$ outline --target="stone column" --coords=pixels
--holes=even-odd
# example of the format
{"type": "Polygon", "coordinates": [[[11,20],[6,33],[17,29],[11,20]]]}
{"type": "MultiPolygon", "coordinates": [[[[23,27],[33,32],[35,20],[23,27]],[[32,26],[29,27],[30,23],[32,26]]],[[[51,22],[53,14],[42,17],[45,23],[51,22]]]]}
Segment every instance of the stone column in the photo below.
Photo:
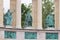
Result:
{"type": "Polygon", "coordinates": [[[3,27],[3,0],[0,0],[0,27],[3,27]]]}
{"type": "Polygon", "coordinates": [[[33,28],[37,28],[37,0],[32,0],[32,21],[33,19],[32,24],[33,28]]]}
{"type": "Polygon", "coordinates": [[[16,7],[16,28],[21,28],[21,0],[17,0],[16,7]]]}
{"type": "Polygon", "coordinates": [[[38,2],[37,7],[38,5],[37,9],[38,7],[37,12],[37,19],[38,17],[37,22],[38,24],[37,29],[42,29],[42,0],[38,0],[38,2]]]}
{"type": "Polygon", "coordinates": [[[12,21],[13,19],[12,26],[15,27],[16,27],[16,0],[10,0],[10,8],[11,12],[14,12],[12,14],[13,16],[12,21]]]}
{"type": "Polygon", "coordinates": [[[42,3],[41,5],[42,1],[43,0],[32,0],[32,16],[33,20],[32,25],[34,29],[38,28],[36,29],[42,29],[42,3]]]}
{"type": "Polygon", "coordinates": [[[59,27],[59,0],[55,0],[55,29],[58,29],[59,27]]]}
{"type": "Polygon", "coordinates": [[[58,1],[59,3],[59,27],[58,25],[60,31],[60,0],[58,1]]]}

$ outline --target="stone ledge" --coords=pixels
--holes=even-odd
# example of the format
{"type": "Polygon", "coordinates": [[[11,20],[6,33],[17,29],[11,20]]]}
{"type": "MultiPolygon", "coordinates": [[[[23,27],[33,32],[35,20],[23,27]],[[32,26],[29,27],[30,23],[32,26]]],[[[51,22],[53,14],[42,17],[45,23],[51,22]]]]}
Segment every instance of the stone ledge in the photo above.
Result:
{"type": "Polygon", "coordinates": [[[37,29],[25,29],[13,28],[8,28],[0,27],[0,30],[5,30],[16,31],[60,31],[60,30],[49,30],[37,29]]]}

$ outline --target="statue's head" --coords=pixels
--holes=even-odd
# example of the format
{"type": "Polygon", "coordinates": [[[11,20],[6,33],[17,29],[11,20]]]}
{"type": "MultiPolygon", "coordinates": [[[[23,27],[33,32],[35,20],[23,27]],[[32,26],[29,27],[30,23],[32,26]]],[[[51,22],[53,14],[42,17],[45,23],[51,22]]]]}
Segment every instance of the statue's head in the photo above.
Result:
{"type": "Polygon", "coordinates": [[[10,13],[10,8],[7,12],[8,15],[12,15],[11,11],[10,13]]]}

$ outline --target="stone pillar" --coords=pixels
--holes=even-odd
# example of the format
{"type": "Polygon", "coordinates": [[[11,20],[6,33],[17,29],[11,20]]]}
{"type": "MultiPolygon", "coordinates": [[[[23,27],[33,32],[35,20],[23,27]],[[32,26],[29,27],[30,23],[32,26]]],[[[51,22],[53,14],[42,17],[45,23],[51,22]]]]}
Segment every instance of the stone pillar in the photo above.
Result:
{"type": "Polygon", "coordinates": [[[4,31],[1,31],[0,29],[0,40],[4,40],[4,31]]]}
{"type": "Polygon", "coordinates": [[[33,21],[32,24],[33,28],[37,29],[35,28],[39,29],[42,29],[42,3],[41,5],[42,1],[43,0],[32,0],[32,17],[33,21]]]}
{"type": "Polygon", "coordinates": [[[12,26],[15,27],[16,27],[16,0],[10,0],[10,9],[13,13],[12,14],[13,16],[12,21],[13,19],[12,26]]]}
{"type": "Polygon", "coordinates": [[[55,29],[58,29],[59,27],[59,0],[55,0],[55,29]]]}
{"type": "Polygon", "coordinates": [[[46,35],[44,31],[41,31],[37,32],[37,34],[38,40],[46,40],[46,35]]]}
{"type": "Polygon", "coordinates": [[[59,3],[59,31],[60,29],[60,0],[58,1],[59,3]]]}
{"type": "Polygon", "coordinates": [[[37,22],[38,24],[37,29],[42,29],[42,0],[38,0],[38,2],[37,7],[38,5],[37,9],[38,7],[37,12],[37,19],[38,17],[37,22]]]}
{"type": "Polygon", "coordinates": [[[3,27],[3,0],[0,0],[0,27],[3,27]]]}
{"type": "Polygon", "coordinates": [[[16,7],[16,28],[21,28],[21,0],[17,0],[16,7]]]}
{"type": "Polygon", "coordinates": [[[37,28],[37,0],[32,0],[32,21],[33,19],[32,24],[33,28],[37,28]]]}

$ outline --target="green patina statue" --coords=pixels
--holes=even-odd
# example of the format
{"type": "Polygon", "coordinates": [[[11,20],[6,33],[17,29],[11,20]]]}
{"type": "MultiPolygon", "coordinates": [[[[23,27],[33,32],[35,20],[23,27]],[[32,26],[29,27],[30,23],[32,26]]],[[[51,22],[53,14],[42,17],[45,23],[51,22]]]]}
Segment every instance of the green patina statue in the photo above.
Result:
{"type": "Polygon", "coordinates": [[[54,18],[54,14],[49,14],[47,17],[45,23],[46,21],[46,27],[54,27],[55,22],[53,21],[55,21],[54,18]]]}
{"type": "Polygon", "coordinates": [[[28,11],[26,15],[25,22],[24,26],[27,27],[31,27],[32,25],[32,16],[29,14],[32,12],[28,11]]]}
{"type": "Polygon", "coordinates": [[[4,16],[4,25],[11,25],[12,21],[12,14],[9,9],[6,14],[4,16]]]}

